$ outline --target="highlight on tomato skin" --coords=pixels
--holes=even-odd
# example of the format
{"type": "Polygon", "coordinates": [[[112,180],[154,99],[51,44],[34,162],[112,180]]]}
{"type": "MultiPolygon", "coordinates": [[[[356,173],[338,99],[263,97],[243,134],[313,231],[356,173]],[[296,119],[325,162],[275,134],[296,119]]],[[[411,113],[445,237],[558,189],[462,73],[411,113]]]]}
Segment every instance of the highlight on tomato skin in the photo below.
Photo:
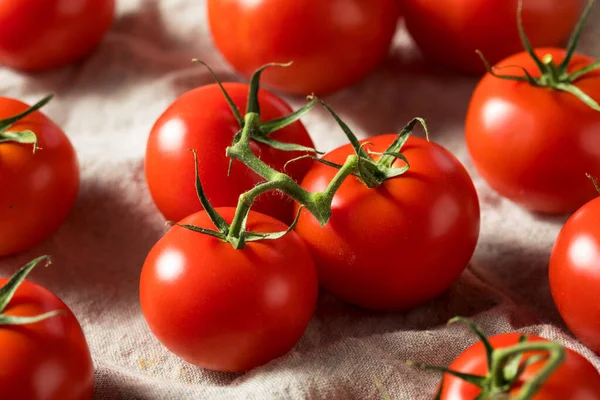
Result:
{"type": "MultiPolygon", "coordinates": [[[[145,159],[145,175],[151,195],[157,207],[167,220],[178,221],[202,209],[194,185],[194,164],[189,149],[197,150],[199,172],[209,201],[216,207],[236,206],[240,195],[264,180],[260,176],[238,161],[234,161],[228,175],[230,159],[226,155],[226,148],[231,145],[235,134],[240,130],[240,125],[232,113],[222,92],[217,84],[210,84],[188,91],[176,99],[156,121],[148,137],[145,159]]],[[[284,196],[274,193],[269,193],[259,197],[253,209],[272,216],[289,224],[293,219],[293,202],[284,196]]],[[[281,151],[267,145],[251,141],[252,150],[263,161],[279,171],[283,171],[284,165],[290,160],[307,153],[295,151],[281,151]]],[[[265,90],[259,90],[258,97],[261,109],[261,120],[265,122],[288,115],[293,111],[280,97],[265,90]]],[[[270,138],[288,143],[295,143],[308,147],[315,147],[302,122],[296,122],[270,134],[270,138]]],[[[249,85],[238,83],[223,83],[224,87],[237,107],[242,111],[246,108],[249,85]]],[[[307,159],[290,164],[285,170],[295,181],[300,181],[312,164],[311,160],[307,159]]]]}
{"type": "MultiPolygon", "coordinates": [[[[37,136],[37,145],[40,149],[34,152],[34,144],[0,140],[0,187],[0,256],[12,255],[30,249],[48,238],[63,224],[74,205],[79,191],[80,178],[79,165],[75,150],[69,139],[61,129],[40,111],[35,111],[9,126],[7,132],[0,132],[0,139],[7,133],[30,132],[37,136]]],[[[31,107],[20,101],[0,96],[0,119],[4,120],[26,111],[31,107]]]]}
{"type": "Polygon", "coordinates": [[[287,93],[304,96],[313,93],[322,96],[350,86],[361,80],[376,68],[388,55],[399,17],[399,0],[338,0],[334,1],[312,0],[283,1],[279,0],[208,0],[207,4],[210,29],[216,47],[233,68],[244,76],[249,77],[259,67],[270,62],[293,62],[291,68],[266,70],[262,80],[266,88],[287,93]]]}
{"type": "MultiPolygon", "coordinates": [[[[554,301],[559,312],[566,324],[579,340],[596,353],[600,354],[600,309],[594,305],[600,304],[600,226],[598,222],[600,217],[600,198],[596,197],[574,213],[568,220],[562,228],[553,247],[549,264],[549,277],[550,287],[554,301]]],[[[588,186],[594,186],[588,182],[588,186]]]]}
{"type": "MultiPolygon", "coordinates": [[[[504,59],[523,50],[517,27],[517,0],[403,0],[401,4],[406,23],[406,27],[429,64],[442,68],[448,68],[465,74],[482,75],[487,71],[475,51],[480,50],[493,66],[504,59]]],[[[524,28],[534,47],[563,46],[576,25],[585,4],[585,0],[523,0],[523,22],[524,28]]]]}
{"type": "MultiPolygon", "coordinates": [[[[167,232],[150,251],[143,266],[140,281],[140,301],[144,317],[154,335],[169,350],[186,361],[202,368],[227,372],[247,371],[284,355],[293,349],[304,333],[315,310],[318,291],[318,279],[312,258],[301,238],[293,231],[278,239],[250,242],[242,249],[237,250],[230,243],[208,235],[192,231],[179,225],[190,225],[207,229],[215,229],[205,210],[187,217],[167,232]]],[[[250,211],[247,228],[256,232],[271,232],[284,231],[288,228],[281,222],[266,215],[250,211]]],[[[228,223],[233,219],[235,208],[215,208],[228,223]]]]}
{"type": "Polygon", "coordinates": [[[101,42],[112,23],[115,11],[115,0],[79,0],[73,1],[51,0],[39,0],[17,1],[7,0],[0,2],[0,64],[15,69],[31,72],[41,71],[61,67],[79,60],[91,53],[101,42]]]}
{"type": "MultiPolygon", "coordinates": [[[[347,178],[333,198],[331,219],[323,228],[312,215],[303,210],[295,230],[306,243],[314,258],[321,285],[343,300],[367,309],[382,310],[406,310],[432,299],[446,291],[459,277],[471,259],[478,239],[480,222],[479,201],[473,184],[465,168],[449,151],[434,143],[411,135],[401,151],[411,167],[403,175],[386,180],[379,187],[371,189],[353,175],[347,178]]],[[[302,186],[312,192],[323,191],[337,170],[326,165],[315,163],[302,182],[302,186]]],[[[371,154],[384,152],[398,135],[390,134],[369,138],[366,147],[371,154]]],[[[356,150],[349,144],[340,147],[324,156],[325,160],[340,164],[356,150]]],[[[399,159],[396,165],[403,165],[399,159]]]]}

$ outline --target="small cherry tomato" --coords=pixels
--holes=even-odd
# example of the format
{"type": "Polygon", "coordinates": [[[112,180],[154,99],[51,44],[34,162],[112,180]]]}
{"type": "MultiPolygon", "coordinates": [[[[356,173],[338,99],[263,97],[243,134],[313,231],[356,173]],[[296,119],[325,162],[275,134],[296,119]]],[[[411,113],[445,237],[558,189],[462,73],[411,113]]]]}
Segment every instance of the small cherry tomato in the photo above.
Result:
{"type": "MultiPolygon", "coordinates": [[[[565,91],[533,86],[527,82],[508,81],[487,74],[479,83],[471,99],[466,120],[466,143],[475,166],[479,173],[490,186],[501,195],[533,211],[556,214],[573,212],[596,195],[593,186],[586,180],[585,173],[600,176],[600,137],[594,133],[600,128],[600,112],[593,109],[571,93],[565,91]]],[[[508,58],[499,64],[499,72],[523,76],[522,68],[512,67],[517,65],[524,68],[535,78],[541,75],[534,61],[527,53],[523,52],[508,58]]],[[[592,98],[600,101],[600,71],[592,71],[571,84],[592,98]]],[[[536,54],[559,65],[565,57],[565,51],[558,49],[537,49],[536,54]]],[[[595,60],[576,53],[568,65],[568,72],[573,72],[590,64],[595,60]]]]}
{"type": "MultiPolygon", "coordinates": [[[[448,289],[458,278],[470,260],[478,239],[480,215],[477,194],[468,173],[457,159],[440,145],[411,136],[401,150],[410,165],[409,171],[400,176],[386,180],[378,188],[370,189],[356,177],[350,176],[343,183],[333,198],[331,220],[323,227],[304,209],[295,229],[308,246],[315,260],[321,284],[343,300],[369,309],[388,310],[407,309],[432,299],[448,289]]],[[[338,171],[334,168],[316,163],[302,182],[303,187],[312,192],[322,192],[338,171]]],[[[397,136],[390,134],[369,138],[366,148],[375,153],[385,151],[397,136]]],[[[351,145],[345,145],[326,155],[323,159],[342,165],[347,157],[356,152],[351,145]]]]}
{"type": "Polygon", "coordinates": [[[550,288],[558,310],[569,328],[580,340],[594,351],[600,354],[600,302],[600,223],[600,198],[596,198],[586,204],[571,216],[561,230],[552,250],[549,267],[550,288]]]}
{"type": "MultiPolygon", "coordinates": [[[[195,175],[193,159],[189,149],[197,150],[200,179],[209,200],[214,207],[236,206],[240,195],[264,180],[238,160],[233,162],[230,175],[228,176],[229,159],[226,155],[226,148],[232,144],[235,134],[241,129],[217,83],[189,91],[180,96],[157,120],[148,139],[145,162],[146,178],[153,200],[166,219],[178,221],[201,209],[194,184],[195,175]]],[[[283,196],[272,192],[258,198],[254,210],[267,214],[288,223],[293,219],[293,202],[283,196]]],[[[289,106],[277,96],[267,91],[260,91],[258,96],[263,122],[286,116],[292,112],[289,106]]],[[[267,145],[252,142],[254,153],[275,169],[282,171],[286,162],[305,153],[296,151],[289,152],[278,150],[267,145]]],[[[313,142],[300,121],[268,135],[272,139],[313,148],[313,142]]],[[[224,87],[240,110],[245,110],[248,94],[248,85],[235,83],[225,83],[224,87]]],[[[285,170],[295,180],[300,181],[312,163],[309,159],[291,164],[285,170]]]]}
{"type": "MultiPolygon", "coordinates": [[[[566,358],[551,375],[532,398],[532,400],[596,400],[600,399],[600,376],[594,366],[581,355],[570,349],[566,349],[566,358]]],[[[485,348],[482,342],[478,342],[459,355],[448,368],[451,370],[473,375],[486,376],[489,371],[485,348]]],[[[476,386],[450,374],[444,374],[443,389],[440,400],[472,400],[481,394],[481,389],[476,386]]],[[[522,390],[523,384],[537,374],[547,361],[543,359],[528,366],[517,380],[510,388],[509,396],[515,396],[522,390]]],[[[490,344],[496,349],[503,349],[517,344],[521,335],[517,333],[506,333],[489,337],[490,344]]],[[[534,356],[545,356],[545,352],[533,351],[523,353],[522,363],[534,356]]],[[[527,335],[527,342],[547,342],[547,340],[533,335],[527,335]]]]}
{"type": "MultiPolygon", "coordinates": [[[[26,250],[41,242],[57,230],[64,221],[75,203],[79,187],[79,167],[75,151],[69,140],[62,130],[39,111],[35,111],[11,125],[5,133],[0,131],[0,257],[26,250]],[[9,134],[30,131],[36,135],[39,149],[34,153],[32,144],[27,144],[1,140],[9,134]]],[[[0,119],[5,120],[29,109],[28,105],[13,99],[0,97],[0,119]]]]}
{"type": "Polygon", "coordinates": [[[269,88],[294,94],[307,95],[314,93],[322,95],[347,87],[361,80],[377,66],[388,54],[399,16],[397,0],[337,0],[333,1],[313,0],[282,1],[278,0],[208,0],[208,16],[213,40],[221,53],[237,71],[248,77],[259,67],[270,62],[286,63],[292,61],[294,65],[285,69],[273,69],[265,71],[262,82],[269,88]]]}
{"type": "MultiPolygon", "coordinates": [[[[310,254],[301,239],[293,231],[276,240],[265,240],[248,243],[243,249],[237,250],[228,242],[175,225],[150,251],[142,269],[140,284],[140,298],[143,314],[151,330],[168,349],[183,359],[202,368],[223,371],[245,371],[266,363],[285,354],[293,348],[302,336],[313,314],[316,304],[318,288],[317,274],[310,254]]],[[[251,211],[248,220],[247,229],[257,232],[272,232],[285,231],[288,227],[271,217],[251,211]]],[[[204,210],[183,219],[180,223],[207,229],[215,228],[204,210]]],[[[228,223],[232,220],[235,208],[216,208],[228,223]]]]}
{"type": "MultiPolygon", "coordinates": [[[[78,400],[93,399],[94,373],[92,360],[88,346],[82,330],[76,318],[69,308],[56,296],[46,289],[32,282],[24,281],[20,285],[0,315],[0,391],[2,399],[51,400],[78,400]],[[22,322],[17,323],[14,319],[26,319],[57,311],[61,313],[35,322],[28,323],[22,322]]],[[[0,287],[6,285],[9,279],[3,277],[0,281],[0,287]]]]}
{"type": "MultiPolygon", "coordinates": [[[[474,51],[480,50],[492,65],[511,55],[520,52],[523,48],[518,32],[517,17],[517,0],[406,0],[402,2],[407,29],[426,58],[431,62],[442,67],[448,67],[461,72],[471,74],[484,74],[485,66],[474,51]]],[[[559,46],[565,42],[577,22],[585,0],[523,0],[523,27],[534,47],[559,46]]]]}
{"type": "Polygon", "coordinates": [[[37,71],[60,67],[78,60],[87,55],[99,44],[112,22],[115,8],[115,0],[30,0],[24,1],[2,0],[0,4],[0,65],[27,71],[37,71]]]}

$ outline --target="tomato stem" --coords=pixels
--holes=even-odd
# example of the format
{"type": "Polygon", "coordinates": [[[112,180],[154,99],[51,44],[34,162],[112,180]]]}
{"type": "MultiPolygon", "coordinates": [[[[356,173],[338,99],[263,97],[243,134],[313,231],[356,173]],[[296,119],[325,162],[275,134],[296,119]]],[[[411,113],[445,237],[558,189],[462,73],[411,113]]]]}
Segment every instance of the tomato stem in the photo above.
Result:
{"type": "Polygon", "coordinates": [[[51,93],[23,112],[12,117],[0,120],[0,144],[8,142],[11,142],[23,144],[33,144],[33,152],[35,153],[38,149],[38,142],[36,134],[29,130],[14,132],[8,130],[12,127],[12,125],[34,112],[38,110],[48,103],[52,99],[53,95],[51,93]]]}

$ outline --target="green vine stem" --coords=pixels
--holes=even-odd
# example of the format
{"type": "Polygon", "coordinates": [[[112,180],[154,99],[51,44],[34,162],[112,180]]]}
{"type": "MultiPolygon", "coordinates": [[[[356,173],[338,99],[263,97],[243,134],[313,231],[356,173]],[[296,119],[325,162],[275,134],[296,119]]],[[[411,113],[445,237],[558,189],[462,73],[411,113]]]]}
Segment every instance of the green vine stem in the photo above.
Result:
{"type": "Polygon", "coordinates": [[[519,33],[525,50],[534,61],[540,72],[540,78],[534,78],[524,67],[519,67],[523,71],[523,75],[507,75],[497,73],[498,67],[492,67],[481,52],[477,51],[488,72],[496,78],[515,81],[526,82],[535,87],[546,88],[553,90],[563,91],[571,94],[575,96],[581,101],[594,110],[600,111],[600,105],[592,98],[580,89],[574,84],[577,80],[592,72],[600,68],[600,59],[574,72],[568,72],[569,65],[575,52],[579,42],[583,29],[596,0],[589,0],[572,34],[566,49],[566,55],[560,64],[556,65],[551,54],[546,54],[540,59],[534,50],[524,30],[522,20],[522,0],[518,1],[517,18],[519,33]]]}
{"type": "MultiPolygon", "coordinates": [[[[296,111],[279,119],[265,122],[261,121],[258,98],[260,75],[268,67],[285,67],[289,64],[268,64],[258,69],[250,80],[248,106],[243,118],[222,84],[206,64],[196,60],[208,68],[224,95],[241,128],[234,138],[231,146],[226,149],[226,156],[230,158],[230,165],[233,160],[238,160],[266,180],[240,195],[234,216],[229,225],[210,204],[203,191],[196,162],[196,187],[199,199],[217,230],[213,230],[185,225],[180,225],[185,228],[217,237],[232,244],[236,249],[242,249],[248,241],[275,239],[292,230],[300,214],[286,232],[262,233],[245,231],[250,210],[257,197],[269,191],[281,191],[312,213],[321,225],[325,225],[331,217],[331,204],[335,194],[347,177],[353,175],[362,180],[368,187],[375,188],[388,179],[399,176],[407,171],[409,166],[405,157],[399,152],[416,124],[421,123],[427,132],[426,125],[422,119],[416,118],[409,123],[377,161],[372,158],[345,123],[321,100],[313,96],[309,96],[307,105],[296,111]],[[343,165],[324,162],[339,170],[322,192],[313,193],[306,190],[285,173],[273,169],[254,154],[250,146],[252,140],[266,144],[283,151],[302,151],[317,154],[317,150],[290,143],[281,143],[270,138],[269,134],[297,121],[317,103],[323,105],[339,124],[356,150],[356,154],[349,155],[343,165]],[[404,163],[399,166],[392,165],[398,159],[404,163]]],[[[289,161],[291,162],[306,157],[306,155],[289,161]]],[[[322,161],[309,154],[308,156],[318,161],[322,161]]]]}
{"type": "Polygon", "coordinates": [[[0,288],[0,326],[7,325],[20,325],[36,323],[57,315],[63,314],[64,310],[57,310],[34,316],[13,316],[4,314],[4,312],[19,287],[23,282],[31,271],[39,264],[44,262],[47,267],[51,262],[49,256],[42,256],[28,263],[12,276],[5,285],[0,288]]]}
{"type": "MultiPolygon", "coordinates": [[[[496,349],[491,344],[489,340],[479,327],[470,320],[462,317],[454,317],[449,323],[459,322],[467,325],[476,335],[485,348],[488,373],[482,376],[459,372],[445,367],[435,366],[409,361],[407,364],[421,368],[449,374],[481,388],[481,393],[477,399],[497,398],[494,396],[508,395],[529,365],[541,362],[545,363],[536,375],[524,382],[520,387],[519,393],[510,398],[516,400],[531,400],[543,385],[563,362],[566,356],[565,348],[561,344],[554,342],[527,342],[527,336],[521,336],[518,343],[512,346],[496,349]],[[533,355],[522,361],[526,352],[537,352],[542,354],[533,355]]],[[[436,399],[441,398],[443,383],[443,377],[442,382],[436,395],[436,399]]]]}
{"type": "Polygon", "coordinates": [[[32,113],[40,109],[50,101],[53,95],[48,95],[25,111],[15,116],[0,120],[0,144],[8,142],[11,142],[23,144],[33,144],[33,152],[39,149],[38,146],[38,140],[36,134],[29,130],[13,132],[10,129],[14,124],[32,113]]]}

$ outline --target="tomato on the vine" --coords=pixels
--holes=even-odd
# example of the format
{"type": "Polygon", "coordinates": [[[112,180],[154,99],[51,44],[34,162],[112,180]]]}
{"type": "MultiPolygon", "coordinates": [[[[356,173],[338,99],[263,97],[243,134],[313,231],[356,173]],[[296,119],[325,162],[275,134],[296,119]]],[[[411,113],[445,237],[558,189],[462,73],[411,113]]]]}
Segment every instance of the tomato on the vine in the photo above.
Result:
{"type": "MultiPolygon", "coordinates": [[[[404,0],[402,12],[405,16],[407,29],[426,58],[433,63],[465,73],[474,74],[484,74],[485,68],[475,51],[480,50],[491,63],[495,64],[505,58],[522,50],[522,45],[519,37],[516,18],[518,0],[404,0]]],[[[576,23],[583,7],[584,0],[523,0],[523,25],[534,47],[563,45],[576,23]]]]}
{"type": "Polygon", "coordinates": [[[569,328],[580,340],[594,351],[600,354],[600,287],[600,223],[600,198],[595,198],[586,204],[573,214],[562,228],[554,245],[550,259],[549,270],[550,286],[555,303],[561,315],[569,328]]]}
{"type": "MultiPolygon", "coordinates": [[[[406,309],[432,299],[446,290],[459,277],[471,258],[478,238],[480,216],[477,194],[468,173],[457,159],[440,145],[411,136],[402,148],[402,154],[411,166],[403,175],[386,180],[377,188],[369,188],[355,176],[347,177],[333,197],[331,218],[323,228],[312,215],[303,211],[295,230],[307,244],[315,260],[321,284],[343,300],[366,308],[384,310],[406,309]]],[[[333,167],[316,163],[302,182],[303,187],[312,192],[322,192],[337,172],[333,167]]],[[[377,160],[377,152],[384,152],[397,136],[389,134],[372,137],[362,142],[377,160]]],[[[324,156],[325,160],[342,165],[348,156],[356,153],[351,144],[341,147],[324,156]]],[[[401,165],[404,161],[396,160],[394,165],[401,165]]]]}
{"type": "MultiPolygon", "coordinates": [[[[82,330],[76,318],[69,308],[55,295],[43,287],[28,281],[22,281],[11,298],[2,297],[2,307],[8,301],[0,316],[0,393],[4,399],[51,400],[76,400],[93,399],[94,373],[92,360],[88,346],[82,330]],[[36,318],[45,314],[45,318],[36,318]]],[[[5,286],[10,279],[1,278],[0,287],[5,286]]],[[[32,267],[43,258],[39,258],[28,265],[32,267]]]]}
{"type": "MultiPolygon", "coordinates": [[[[594,133],[600,128],[600,112],[593,109],[571,93],[534,86],[527,82],[519,82],[500,79],[488,73],[477,86],[470,103],[466,120],[466,143],[476,168],[485,181],[496,191],[505,197],[531,210],[546,213],[564,213],[573,212],[597,194],[587,180],[585,174],[600,175],[600,137],[594,133]]],[[[535,62],[525,51],[506,59],[499,64],[498,72],[522,75],[521,66],[535,78],[540,77],[540,72],[535,62]]],[[[592,98],[600,101],[600,71],[590,72],[571,84],[592,98]]],[[[591,64],[595,60],[576,53],[568,64],[568,72],[572,73],[591,64]]],[[[548,55],[557,66],[565,59],[565,51],[558,49],[539,49],[535,51],[540,58],[548,55]]]]}
{"type": "Polygon", "coordinates": [[[112,22],[115,8],[115,0],[82,0],[72,1],[50,0],[39,0],[19,1],[5,0],[0,2],[0,65],[27,71],[37,71],[60,67],[85,57],[99,44],[112,22]]]}
{"type": "Polygon", "coordinates": [[[26,250],[41,242],[58,229],[64,221],[75,203],[79,187],[79,167],[75,151],[68,138],[60,128],[39,111],[34,111],[6,127],[5,122],[31,108],[20,101],[8,98],[0,98],[0,124],[2,128],[0,132],[0,207],[0,257],[26,250]],[[19,137],[24,131],[28,138],[32,132],[37,138],[38,149],[34,152],[34,142],[19,143],[19,137]]]}
{"type": "MultiPolygon", "coordinates": [[[[229,177],[228,172],[230,159],[226,156],[226,148],[232,144],[235,134],[241,129],[225,98],[217,84],[211,84],[194,89],[183,94],[160,116],[153,127],[148,139],[145,162],[146,179],[154,202],[167,220],[178,221],[201,209],[194,185],[194,163],[189,148],[197,151],[199,173],[209,201],[214,207],[236,206],[240,195],[264,179],[238,161],[233,161],[229,177]]],[[[258,198],[254,210],[274,217],[288,223],[293,219],[293,202],[282,195],[269,193],[258,198]]],[[[263,161],[279,171],[283,171],[286,162],[305,153],[296,151],[284,151],[252,141],[253,151],[263,161]]],[[[293,111],[284,101],[270,92],[262,90],[258,92],[262,121],[268,121],[286,116],[293,111]]],[[[282,142],[298,144],[313,148],[313,142],[301,122],[296,123],[271,133],[268,137],[282,142]]],[[[224,87],[237,107],[242,110],[246,108],[249,86],[237,83],[224,83],[224,87]]],[[[307,159],[290,165],[285,169],[293,179],[299,181],[310,167],[311,161],[307,159]]]]}
{"type": "MultiPolygon", "coordinates": [[[[210,229],[214,227],[206,211],[200,211],[184,219],[165,234],[149,253],[143,267],[140,282],[140,298],[143,314],[151,330],[168,349],[186,361],[207,369],[223,371],[243,371],[259,366],[285,354],[294,347],[303,334],[315,310],[318,288],[317,274],[310,253],[298,235],[292,231],[277,240],[264,240],[247,243],[243,249],[236,250],[231,244],[218,238],[191,230],[180,225],[192,225],[199,228],[210,229]]],[[[251,211],[247,223],[247,228],[257,232],[270,232],[285,231],[288,227],[271,217],[251,211]]],[[[216,208],[217,212],[229,223],[233,219],[235,208],[216,208]]]]}
{"type": "MultiPolygon", "coordinates": [[[[582,356],[573,350],[565,349],[566,356],[564,360],[550,376],[532,398],[536,400],[559,400],[574,399],[596,400],[600,399],[600,376],[594,366],[582,356]]],[[[483,342],[478,342],[467,349],[456,358],[448,368],[451,370],[467,374],[487,377],[489,370],[488,358],[483,342]]],[[[481,394],[481,388],[455,376],[445,373],[440,400],[472,400],[481,394]]],[[[522,390],[524,383],[538,374],[548,360],[542,359],[527,366],[523,372],[507,392],[511,396],[515,396],[522,390]]],[[[488,340],[494,349],[504,349],[518,344],[521,335],[517,333],[504,333],[489,337],[488,340]]],[[[525,351],[520,366],[535,356],[546,356],[543,351],[525,351]]],[[[527,343],[548,342],[546,339],[533,335],[526,335],[527,343]]]]}
{"type": "Polygon", "coordinates": [[[313,93],[323,95],[351,85],[362,79],[376,67],[388,54],[399,16],[399,0],[338,0],[334,1],[312,0],[281,1],[277,0],[259,0],[250,2],[242,0],[208,0],[208,15],[212,36],[217,48],[234,69],[249,77],[258,67],[271,62],[293,62],[291,68],[265,71],[263,81],[267,87],[294,94],[307,95],[313,93]]]}

